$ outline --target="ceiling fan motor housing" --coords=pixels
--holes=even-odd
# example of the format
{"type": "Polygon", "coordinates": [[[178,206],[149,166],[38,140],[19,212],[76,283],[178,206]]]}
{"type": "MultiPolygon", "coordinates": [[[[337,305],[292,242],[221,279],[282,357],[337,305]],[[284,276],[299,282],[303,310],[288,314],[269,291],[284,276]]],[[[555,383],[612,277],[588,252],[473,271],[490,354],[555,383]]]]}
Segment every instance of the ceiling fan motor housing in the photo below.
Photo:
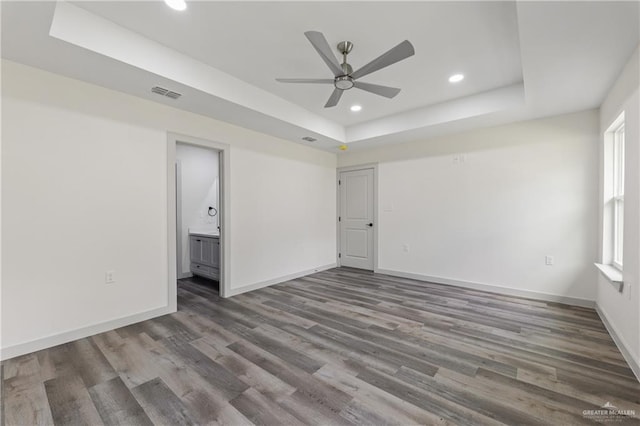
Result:
{"type": "Polygon", "coordinates": [[[353,69],[350,64],[348,64],[345,60],[345,62],[341,64],[342,72],[343,70],[344,75],[350,75],[353,71],[353,69]]]}

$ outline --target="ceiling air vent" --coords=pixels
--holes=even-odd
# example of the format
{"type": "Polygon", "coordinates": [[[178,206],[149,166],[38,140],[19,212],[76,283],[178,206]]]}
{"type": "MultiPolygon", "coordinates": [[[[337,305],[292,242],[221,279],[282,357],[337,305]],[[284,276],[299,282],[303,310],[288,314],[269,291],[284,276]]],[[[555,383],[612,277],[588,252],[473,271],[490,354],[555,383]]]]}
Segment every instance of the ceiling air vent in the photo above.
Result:
{"type": "Polygon", "coordinates": [[[168,90],[168,89],[157,86],[155,86],[150,90],[154,93],[171,98],[172,99],[177,99],[183,96],[179,93],[168,90]]]}
{"type": "Polygon", "coordinates": [[[151,91],[154,93],[159,94],[164,96],[165,95],[169,92],[167,91],[169,90],[156,86],[151,89],[151,91]]]}

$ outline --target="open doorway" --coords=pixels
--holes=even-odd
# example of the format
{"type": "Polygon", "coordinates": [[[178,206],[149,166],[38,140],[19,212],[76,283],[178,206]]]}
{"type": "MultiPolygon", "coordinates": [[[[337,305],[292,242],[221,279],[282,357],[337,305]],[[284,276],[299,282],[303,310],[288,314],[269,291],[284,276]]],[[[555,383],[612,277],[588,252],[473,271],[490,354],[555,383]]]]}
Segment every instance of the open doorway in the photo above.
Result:
{"type": "Polygon", "coordinates": [[[183,279],[204,286],[223,297],[228,294],[229,259],[228,246],[228,203],[229,175],[228,171],[229,149],[226,144],[175,134],[169,134],[168,143],[168,203],[169,303],[173,310],[177,309],[177,290],[178,280],[183,279]]]}
{"type": "Polygon", "coordinates": [[[216,149],[178,142],[176,148],[176,264],[178,280],[208,287],[219,291],[220,269],[220,258],[219,193],[219,170],[220,152],[216,149]]]}

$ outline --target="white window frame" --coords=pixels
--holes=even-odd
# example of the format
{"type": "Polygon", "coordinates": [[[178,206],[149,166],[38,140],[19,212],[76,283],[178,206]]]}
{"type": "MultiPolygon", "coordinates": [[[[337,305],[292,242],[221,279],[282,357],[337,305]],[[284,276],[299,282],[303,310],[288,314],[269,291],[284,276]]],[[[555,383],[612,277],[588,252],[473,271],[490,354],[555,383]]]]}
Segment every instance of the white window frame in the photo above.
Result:
{"type": "Polygon", "coordinates": [[[624,116],[620,116],[609,129],[612,139],[612,149],[613,149],[611,173],[612,183],[613,184],[611,201],[613,210],[611,216],[611,225],[612,233],[611,237],[612,247],[611,246],[612,259],[611,264],[621,272],[623,268],[624,222],[624,181],[625,171],[624,167],[625,157],[625,127],[624,116]]]}
{"type": "Polygon", "coordinates": [[[624,190],[625,134],[624,111],[611,124],[604,134],[604,179],[603,232],[602,263],[618,273],[622,273],[624,250],[624,190]]]}

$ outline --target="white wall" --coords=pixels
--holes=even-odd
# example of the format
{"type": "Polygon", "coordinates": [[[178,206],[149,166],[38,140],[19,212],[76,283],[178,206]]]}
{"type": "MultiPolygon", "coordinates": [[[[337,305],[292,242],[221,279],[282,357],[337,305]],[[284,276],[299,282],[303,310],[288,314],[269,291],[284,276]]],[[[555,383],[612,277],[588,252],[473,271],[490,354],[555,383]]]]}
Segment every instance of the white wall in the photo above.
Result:
{"type": "Polygon", "coordinates": [[[232,289],[242,287],[247,288],[267,278],[280,276],[285,269],[293,272],[291,264],[300,270],[313,270],[319,265],[336,264],[336,206],[335,155],[315,151],[319,157],[331,156],[332,167],[310,167],[303,159],[287,160],[253,150],[239,149],[233,151],[234,160],[231,172],[231,181],[243,181],[243,187],[231,190],[232,223],[231,227],[233,256],[231,262],[233,281],[232,289]],[[242,161],[235,161],[236,156],[242,156],[242,161]]]}
{"type": "MultiPolygon", "coordinates": [[[[640,293],[639,289],[640,281],[640,88],[640,76],[639,51],[637,48],[600,107],[600,116],[601,139],[612,122],[623,112],[625,113],[625,182],[624,227],[623,292],[618,292],[605,277],[599,276],[597,290],[597,304],[600,312],[604,316],[622,351],[626,355],[636,374],[640,379],[640,293]]],[[[600,193],[602,193],[604,176],[600,177],[600,193]]],[[[601,236],[599,243],[599,253],[603,251],[601,236]]],[[[602,158],[604,144],[600,142],[600,153],[602,158]]],[[[602,230],[602,216],[599,223],[602,230]]]]}
{"type": "Polygon", "coordinates": [[[168,286],[167,155],[167,131],[230,144],[230,190],[231,258],[230,285],[235,293],[310,270],[327,267],[335,262],[335,177],[336,159],[334,155],[134,97],[3,60],[2,65],[2,207],[2,357],[9,357],[105,330],[166,311],[168,286]],[[106,270],[116,270],[116,284],[104,285],[106,270]]]}
{"type": "Polygon", "coordinates": [[[219,151],[186,144],[176,144],[176,159],[180,164],[181,200],[177,200],[181,205],[181,247],[180,272],[184,274],[190,274],[189,232],[189,228],[208,229],[218,231],[219,213],[211,217],[208,213],[209,207],[214,207],[218,212],[219,184],[219,151]]]}
{"type": "Polygon", "coordinates": [[[339,155],[339,166],[379,162],[378,265],[379,270],[446,283],[498,286],[502,292],[528,295],[589,305],[595,299],[596,273],[592,264],[596,260],[598,175],[597,171],[598,111],[588,111],[573,114],[485,129],[417,142],[339,155]],[[555,256],[555,266],[545,266],[545,255],[555,256]],[[409,246],[409,252],[402,251],[405,244],[409,246]]]}

